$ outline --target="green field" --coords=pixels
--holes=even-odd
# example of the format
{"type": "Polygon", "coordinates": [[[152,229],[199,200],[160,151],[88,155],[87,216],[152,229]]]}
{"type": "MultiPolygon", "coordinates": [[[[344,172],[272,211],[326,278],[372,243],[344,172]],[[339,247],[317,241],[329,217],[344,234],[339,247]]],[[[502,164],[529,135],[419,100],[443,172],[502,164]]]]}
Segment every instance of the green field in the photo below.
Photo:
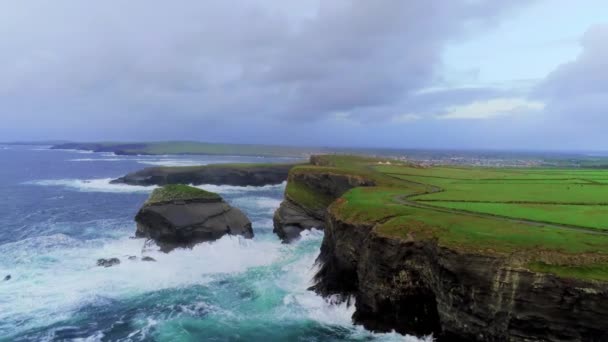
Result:
{"type": "Polygon", "coordinates": [[[553,223],[608,230],[608,205],[572,205],[550,204],[537,204],[533,203],[525,204],[494,203],[480,202],[448,202],[436,201],[431,205],[447,208],[490,214],[515,218],[528,219],[541,222],[553,223]]]}
{"type": "MultiPolygon", "coordinates": [[[[329,210],[337,217],[348,222],[373,224],[378,234],[406,239],[432,239],[445,247],[472,252],[506,255],[517,254],[519,260],[524,260],[522,266],[538,272],[552,273],[560,276],[608,281],[608,170],[590,169],[519,168],[515,169],[460,167],[424,167],[396,162],[386,166],[386,160],[340,156],[326,156],[322,166],[298,166],[292,172],[326,172],[355,174],[374,181],[377,186],[354,188],[332,203],[329,210]]],[[[328,198],[315,198],[318,194],[296,184],[291,190],[289,185],[286,193],[301,196],[306,203],[327,203],[328,198]]]]}

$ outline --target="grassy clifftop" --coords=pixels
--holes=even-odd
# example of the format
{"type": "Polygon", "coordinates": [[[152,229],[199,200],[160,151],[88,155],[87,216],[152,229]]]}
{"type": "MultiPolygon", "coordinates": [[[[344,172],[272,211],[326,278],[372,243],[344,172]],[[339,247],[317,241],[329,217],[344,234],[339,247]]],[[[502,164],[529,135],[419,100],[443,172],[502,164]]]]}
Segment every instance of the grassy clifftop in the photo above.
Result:
{"type": "Polygon", "coordinates": [[[166,185],[160,188],[154,190],[146,202],[149,205],[166,202],[180,200],[195,200],[199,199],[206,200],[222,200],[221,196],[215,193],[206,191],[201,189],[185,185],[177,184],[173,184],[169,185],[166,185]]]}
{"type": "Polygon", "coordinates": [[[608,281],[608,184],[608,171],[580,169],[518,169],[450,167],[430,167],[426,168],[395,161],[345,156],[323,156],[312,158],[313,164],[294,168],[290,176],[297,180],[288,182],[287,195],[307,205],[322,207],[332,200],[300,180],[308,173],[348,175],[373,180],[375,186],[353,188],[331,204],[329,209],[333,216],[346,222],[374,224],[377,234],[407,240],[431,240],[458,251],[499,255],[512,259],[516,266],[544,273],[552,273],[565,277],[608,281]]]}

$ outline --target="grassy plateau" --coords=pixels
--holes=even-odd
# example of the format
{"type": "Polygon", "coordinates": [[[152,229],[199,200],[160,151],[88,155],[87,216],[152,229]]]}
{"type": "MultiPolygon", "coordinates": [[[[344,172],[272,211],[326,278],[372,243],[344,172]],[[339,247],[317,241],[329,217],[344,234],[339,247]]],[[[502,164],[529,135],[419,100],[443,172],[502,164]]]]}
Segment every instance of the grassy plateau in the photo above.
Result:
{"type": "MultiPolygon", "coordinates": [[[[523,267],[538,272],[555,274],[564,277],[591,280],[608,281],[608,170],[594,169],[522,168],[517,169],[460,167],[424,167],[396,161],[344,156],[323,156],[317,166],[297,166],[292,172],[316,172],[347,173],[373,180],[376,186],[354,188],[332,203],[329,209],[336,217],[348,222],[374,224],[377,234],[406,239],[431,239],[440,245],[467,252],[486,253],[505,256],[517,261],[516,267],[523,267]]],[[[299,184],[288,184],[287,194],[302,199],[305,205],[325,205],[329,200],[299,184]]]]}

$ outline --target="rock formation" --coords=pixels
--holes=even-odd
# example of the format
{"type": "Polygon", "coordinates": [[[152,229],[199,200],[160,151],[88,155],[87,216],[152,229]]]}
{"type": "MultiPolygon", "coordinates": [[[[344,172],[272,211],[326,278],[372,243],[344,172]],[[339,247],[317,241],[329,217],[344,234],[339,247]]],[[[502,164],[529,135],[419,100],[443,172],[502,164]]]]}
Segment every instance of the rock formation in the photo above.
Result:
{"type": "Polygon", "coordinates": [[[117,258],[109,258],[107,259],[103,258],[97,260],[97,266],[105,267],[109,267],[120,264],[120,260],[117,258]]]}
{"type": "Polygon", "coordinates": [[[141,185],[145,186],[154,185],[179,184],[191,184],[195,185],[206,184],[222,185],[245,186],[259,186],[277,184],[284,182],[287,178],[288,172],[294,165],[282,164],[271,165],[227,164],[213,164],[215,165],[184,167],[152,167],[148,168],[128,174],[123,177],[113,180],[112,183],[117,184],[141,185]]]}
{"type": "MultiPolygon", "coordinates": [[[[347,191],[357,186],[373,186],[374,182],[358,175],[339,173],[328,167],[320,170],[296,167],[290,171],[284,200],[275,213],[273,219],[274,231],[284,242],[288,242],[299,237],[301,231],[312,228],[323,229],[328,205],[347,191]],[[313,196],[305,196],[306,192],[313,196]]],[[[318,165],[323,161],[318,156],[311,156],[311,165],[318,165]]]]}
{"type": "Polygon", "coordinates": [[[247,238],[253,238],[252,224],[242,211],[227,204],[219,195],[185,185],[167,185],[154,191],[148,200],[136,215],[135,219],[137,226],[136,236],[149,238],[153,240],[166,252],[179,247],[191,247],[197,243],[216,240],[227,234],[243,236],[247,238]]]}

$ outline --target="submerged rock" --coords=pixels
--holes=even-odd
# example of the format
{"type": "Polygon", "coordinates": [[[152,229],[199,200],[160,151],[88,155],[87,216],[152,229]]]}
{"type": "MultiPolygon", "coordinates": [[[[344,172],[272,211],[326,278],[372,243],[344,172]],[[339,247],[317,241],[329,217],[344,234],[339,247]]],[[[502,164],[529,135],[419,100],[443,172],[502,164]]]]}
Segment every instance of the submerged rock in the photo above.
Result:
{"type": "Polygon", "coordinates": [[[153,258],[148,256],[146,256],[142,258],[141,261],[148,262],[155,262],[157,261],[153,258]]]}
{"type": "Polygon", "coordinates": [[[109,267],[120,264],[120,260],[117,258],[110,258],[108,259],[102,258],[97,260],[97,266],[105,267],[109,267]]]}
{"type": "Polygon", "coordinates": [[[4,281],[7,281],[11,279],[13,277],[10,275],[11,274],[7,275],[4,277],[4,281]]]}
{"type": "Polygon", "coordinates": [[[216,240],[227,234],[239,235],[250,239],[254,236],[250,220],[242,211],[227,204],[219,195],[196,188],[184,185],[167,185],[154,191],[135,217],[137,224],[136,236],[152,239],[160,246],[162,251],[167,252],[180,247],[191,247],[198,243],[216,240]]]}

